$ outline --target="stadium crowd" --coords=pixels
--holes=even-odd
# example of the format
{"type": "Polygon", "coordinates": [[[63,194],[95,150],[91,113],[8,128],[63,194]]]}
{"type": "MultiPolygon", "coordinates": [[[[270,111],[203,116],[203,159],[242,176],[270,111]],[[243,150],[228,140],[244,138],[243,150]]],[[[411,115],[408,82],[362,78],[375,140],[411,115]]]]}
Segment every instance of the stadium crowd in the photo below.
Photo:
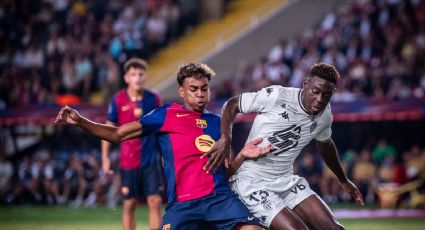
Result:
{"type": "Polygon", "coordinates": [[[194,0],[151,0],[137,1],[129,0],[125,1],[113,0],[108,1],[96,0],[27,0],[19,1],[7,0],[0,3],[0,76],[0,110],[20,105],[54,103],[62,95],[70,94],[76,96],[79,100],[87,102],[91,92],[102,91],[103,95],[107,99],[123,85],[121,80],[120,69],[121,64],[131,56],[149,58],[153,53],[197,24],[199,20],[199,2],[194,0]]]}
{"type": "Polygon", "coordinates": [[[380,0],[355,1],[327,14],[318,26],[305,32],[301,37],[292,39],[284,39],[270,50],[269,54],[254,63],[243,63],[231,79],[217,93],[219,98],[225,99],[248,90],[257,90],[272,84],[277,84],[294,87],[300,87],[304,76],[312,64],[319,62],[323,62],[335,65],[342,76],[336,94],[332,97],[333,101],[339,101],[348,102],[365,99],[370,100],[396,100],[416,98],[425,98],[425,67],[423,63],[425,56],[425,1],[414,0],[404,1],[396,0],[392,1],[380,0]]]}

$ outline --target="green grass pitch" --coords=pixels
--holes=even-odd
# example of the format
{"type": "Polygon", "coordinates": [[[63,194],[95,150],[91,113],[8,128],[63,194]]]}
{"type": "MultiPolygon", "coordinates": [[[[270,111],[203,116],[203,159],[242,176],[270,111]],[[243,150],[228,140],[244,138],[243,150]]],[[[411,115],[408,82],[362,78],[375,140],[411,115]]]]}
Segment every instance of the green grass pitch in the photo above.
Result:
{"type": "MultiPolygon", "coordinates": [[[[75,209],[64,206],[0,206],[0,229],[17,230],[54,230],[58,229],[65,230],[114,230],[121,229],[121,208],[111,209],[101,207],[97,208],[83,208],[75,209]]],[[[343,219],[339,221],[348,229],[359,230],[395,230],[400,229],[404,230],[413,229],[425,229],[425,219],[404,219],[393,218],[389,219],[343,219]]],[[[144,205],[137,209],[137,229],[142,230],[149,229],[147,221],[147,209],[144,205]]]]}

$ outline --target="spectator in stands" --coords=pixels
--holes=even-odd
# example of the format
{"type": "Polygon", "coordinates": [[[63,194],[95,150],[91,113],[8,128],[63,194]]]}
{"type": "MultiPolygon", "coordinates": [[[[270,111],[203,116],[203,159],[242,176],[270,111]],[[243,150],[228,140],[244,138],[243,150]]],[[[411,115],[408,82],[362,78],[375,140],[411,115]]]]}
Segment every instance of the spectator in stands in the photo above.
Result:
{"type": "Polygon", "coordinates": [[[379,166],[382,164],[387,157],[388,156],[390,156],[394,158],[396,157],[396,151],[394,147],[392,145],[388,144],[386,140],[384,139],[380,139],[378,143],[374,148],[372,152],[372,156],[375,163],[379,166]]]}
{"type": "Polygon", "coordinates": [[[353,171],[353,176],[354,182],[359,186],[359,190],[366,199],[366,203],[370,203],[374,201],[374,194],[377,175],[377,169],[373,162],[372,163],[371,153],[369,149],[363,149],[360,154],[360,158],[354,166],[353,171]]]}
{"type": "Polygon", "coordinates": [[[40,166],[38,162],[32,160],[32,157],[28,156],[24,156],[24,157],[18,168],[18,174],[19,180],[18,185],[14,187],[13,195],[13,199],[14,199],[20,202],[23,201],[25,202],[30,201],[41,202],[42,198],[41,194],[39,192],[39,184],[40,166]],[[27,199],[26,193],[29,193],[32,200],[27,199]]]}
{"type": "Polygon", "coordinates": [[[12,178],[14,171],[13,167],[10,161],[6,160],[4,153],[0,152],[0,203],[3,203],[3,201],[6,201],[6,197],[10,191],[12,187],[12,178]]]}

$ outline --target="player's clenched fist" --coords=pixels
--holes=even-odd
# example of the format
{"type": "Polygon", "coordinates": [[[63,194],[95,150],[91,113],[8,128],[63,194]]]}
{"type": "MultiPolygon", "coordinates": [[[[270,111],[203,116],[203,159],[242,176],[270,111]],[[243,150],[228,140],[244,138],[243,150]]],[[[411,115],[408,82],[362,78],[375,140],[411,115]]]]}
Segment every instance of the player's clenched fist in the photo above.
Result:
{"type": "Polygon", "coordinates": [[[56,118],[55,123],[58,124],[77,124],[81,119],[81,115],[75,110],[67,106],[64,106],[59,112],[56,118]]]}

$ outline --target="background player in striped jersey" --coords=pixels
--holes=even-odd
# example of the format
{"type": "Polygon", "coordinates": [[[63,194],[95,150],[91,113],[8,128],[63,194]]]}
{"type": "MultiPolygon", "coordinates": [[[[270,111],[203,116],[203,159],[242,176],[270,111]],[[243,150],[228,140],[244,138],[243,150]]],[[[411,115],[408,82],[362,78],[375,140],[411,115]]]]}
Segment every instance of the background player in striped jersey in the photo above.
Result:
{"type": "MultiPolygon", "coordinates": [[[[205,229],[212,226],[216,229],[245,229],[260,230],[259,221],[248,210],[228,185],[223,164],[215,172],[207,173],[202,168],[209,159],[200,157],[205,153],[209,151],[213,145],[220,137],[220,117],[207,111],[206,107],[210,99],[210,92],[209,85],[211,78],[215,75],[214,71],[204,64],[196,63],[191,63],[181,67],[177,75],[179,87],[178,91],[184,102],[183,106],[175,103],[165,105],[144,116],[139,121],[126,124],[117,127],[95,123],[83,117],[76,111],[68,107],[62,108],[57,117],[56,123],[66,123],[76,125],[94,135],[112,142],[118,142],[135,138],[146,135],[153,134],[158,136],[164,163],[164,169],[168,184],[167,189],[168,202],[161,229],[205,229]]],[[[270,147],[258,148],[251,143],[251,148],[246,148],[240,153],[246,157],[257,156],[269,151],[270,147]]],[[[259,139],[253,142],[258,143],[259,139]]]]}
{"type": "Polygon", "coordinates": [[[232,179],[233,183],[233,188],[254,215],[259,218],[264,226],[274,229],[344,229],[336,220],[327,205],[310,188],[305,179],[293,174],[293,163],[304,147],[314,139],[318,149],[329,168],[335,173],[343,190],[353,197],[357,203],[363,205],[363,198],[356,186],[347,178],[340,164],[336,148],[331,138],[332,115],[329,102],[336,88],[337,81],[340,77],[336,69],[331,65],[321,63],[313,66],[303,84],[302,89],[277,86],[271,86],[254,93],[244,93],[228,100],[224,106],[221,126],[222,136],[211,151],[204,155],[211,155],[209,162],[204,166],[207,171],[214,171],[215,165],[221,162],[224,157],[228,156],[231,143],[231,129],[232,123],[237,113],[257,113],[248,137],[247,142],[259,137],[265,137],[264,145],[270,143],[273,147],[272,151],[265,156],[255,161],[251,160],[239,161],[238,164],[242,164],[232,179]]]}
{"type": "MultiPolygon", "coordinates": [[[[139,198],[146,197],[149,213],[149,225],[151,229],[159,229],[161,222],[161,211],[160,211],[162,199],[160,193],[163,188],[162,179],[163,177],[161,167],[159,151],[156,137],[152,135],[141,138],[123,141],[120,145],[120,162],[121,192],[123,200],[122,226],[124,230],[132,230],[136,229],[135,209],[139,198]]],[[[148,66],[144,59],[132,58],[124,63],[124,80],[128,87],[120,91],[113,97],[109,105],[106,125],[121,125],[136,121],[144,114],[148,113],[160,106],[160,100],[159,96],[144,88],[148,66]]],[[[112,174],[113,172],[110,167],[109,151],[111,146],[110,142],[106,141],[102,141],[102,168],[106,174],[112,174]]]]}

